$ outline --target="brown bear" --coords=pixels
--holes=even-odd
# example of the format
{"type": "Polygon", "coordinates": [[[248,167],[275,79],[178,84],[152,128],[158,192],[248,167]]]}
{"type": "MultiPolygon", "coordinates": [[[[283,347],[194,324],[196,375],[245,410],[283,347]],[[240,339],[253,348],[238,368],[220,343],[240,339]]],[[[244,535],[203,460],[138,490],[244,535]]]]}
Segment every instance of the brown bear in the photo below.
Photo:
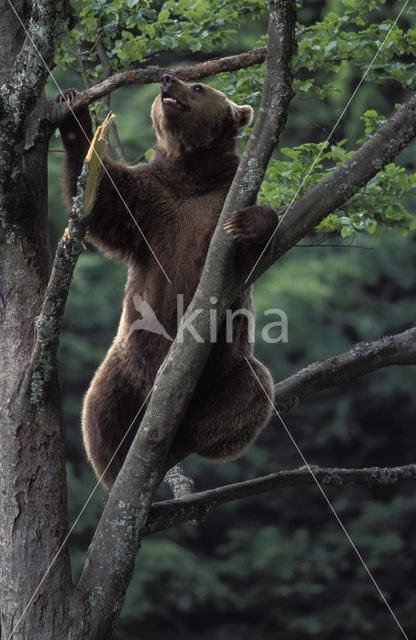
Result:
{"type": "MultiPolygon", "coordinates": [[[[83,434],[87,453],[97,475],[108,489],[112,487],[143,416],[156,374],[177,331],[177,295],[181,293],[184,310],[189,304],[199,281],[210,241],[239,162],[235,148],[238,129],[249,124],[252,117],[251,106],[238,106],[219,91],[200,83],[186,84],[168,73],[161,77],[161,89],[153,104],[151,114],[157,138],[154,154],[149,164],[126,166],[105,157],[105,169],[89,224],[88,239],[108,254],[127,262],[128,274],[123,309],[117,334],[105,359],[96,372],[85,398],[82,419],[83,434]]],[[[273,392],[272,380],[267,370],[253,357],[247,313],[234,316],[231,341],[222,325],[198,385],[171,447],[169,459],[173,463],[193,452],[214,461],[235,458],[250,445],[269,417],[273,392]],[[247,357],[269,398],[265,394],[247,363],[247,357]]],[[[70,206],[92,133],[92,125],[88,107],[83,107],[75,116],[68,114],[60,127],[65,153],[65,197],[70,206]]],[[[238,242],[238,253],[243,264],[250,251],[256,256],[277,225],[277,213],[272,207],[253,205],[233,215],[228,227],[238,242]]],[[[252,310],[251,293],[248,289],[232,306],[233,310],[252,310]]],[[[72,101],[77,95],[71,88],[56,99],[72,101]]]]}

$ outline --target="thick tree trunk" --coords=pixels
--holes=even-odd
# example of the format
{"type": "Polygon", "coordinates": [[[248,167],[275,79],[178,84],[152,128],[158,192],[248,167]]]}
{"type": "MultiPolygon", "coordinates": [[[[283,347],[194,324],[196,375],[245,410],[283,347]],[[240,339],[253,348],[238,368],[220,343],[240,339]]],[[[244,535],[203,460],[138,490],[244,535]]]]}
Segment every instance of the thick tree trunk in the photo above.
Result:
{"type": "MultiPolygon", "coordinates": [[[[22,179],[22,200],[18,203],[25,215],[32,216],[30,235],[26,225],[6,225],[0,256],[1,265],[0,288],[3,327],[0,347],[3,361],[1,377],[0,404],[1,425],[0,438],[0,536],[2,552],[2,573],[0,579],[2,623],[2,638],[8,638],[47,570],[62,542],[66,531],[66,491],[61,406],[56,374],[52,376],[45,397],[37,398],[36,389],[27,375],[35,334],[35,317],[39,312],[48,274],[48,238],[45,232],[43,204],[46,196],[45,172],[46,160],[44,146],[32,150],[25,163],[22,179]],[[35,193],[30,182],[39,178],[35,193]]],[[[15,638],[56,638],[66,616],[63,610],[70,586],[69,564],[67,554],[63,552],[47,578],[41,586],[18,628],[15,638]]]]}
{"type": "MultiPolygon", "coordinates": [[[[0,163],[1,228],[0,233],[0,315],[1,319],[0,428],[0,541],[2,550],[0,584],[1,632],[2,638],[43,640],[68,637],[68,607],[71,586],[68,552],[62,552],[49,573],[48,569],[63,541],[66,531],[66,487],[61,404],[54,361],[49,363],[51,375],[45,394],[38,394],[36,382],[30,374],[30,364],[35,335],[35,319],[39,313],[50,270],[49,240],[47,230],[47,151],[49,132],[45,130],[33,137],[41,101],[30,106],[27,122],[19,121],[17,130],[13,132],[12,119],[2,103],[2,119],[6,124],[3,130],[0,163]],[[16,141],[16,153],[7,137],[13,134],[16,141]]],[[[0,79],[2,83],[10,81],[12,65],[24,41],[24,32],[7,0],[0,0],[1,36],[0,79]]],[[[27,2],[14,2],[14,7],[25,23],[29,11],[27,2]]]]}

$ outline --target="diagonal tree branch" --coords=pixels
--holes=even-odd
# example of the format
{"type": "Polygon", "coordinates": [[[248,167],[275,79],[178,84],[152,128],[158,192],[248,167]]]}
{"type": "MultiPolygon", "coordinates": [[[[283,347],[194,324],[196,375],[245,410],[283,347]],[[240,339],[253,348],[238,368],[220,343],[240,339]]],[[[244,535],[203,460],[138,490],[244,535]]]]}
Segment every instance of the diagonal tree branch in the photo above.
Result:
{"type": "Polygon", "coordinates": [[[414,95],[364,144],[351,156],[301,198],[279,213],[282,217],[267,249],[256,267],[245,277],[241,277],[239,290],[253,282],[279,258],[310,232],[327,216],[343,204],[389,163],[393,161],[400,153],[416,136],[416,95],[414,95]]]}
{"type": "Polygon", "coordinates": [[[315,362],[275,385],[275,407],[281,413],[285,413],[298,404],[301,399],[319,391],[339,385],[382,368],[393,365],[416,365],[416,326],[399,334],[384,337],[374,342],[359,343],[350,350],[346,352],[322,361],[315,362]]]}
{"type": "Polygon", "coordinates": [[[134,566],[134,558],[142,536],[150,507],[165,470],[165,460],[174,434],[181,420],[208,357],[211,346],[209,342],[211,297],[215,295],[219,301],[218,318],[224,317],[226,307],[233,295],[233,259],[236,244],[222,229],[225,219],[234,211],[252,203],[263,178],[265,168],[286,120],[287,111],[292,95],[290,66],[295,44],[295,0],[270,1],[268,49],[262,102],[253,132],[242,159],[219,221],[198,289],[184,319],[196,310],[200,310],[200,334],[204,342],[195,342],[190,334],[181,342],[175,340],[157,376],[148,408],[121,470],[113,487],[90,547],[87,561],[77,589],[84,598],[94,598],[95,605],[92,612],[92,628],[97,636],[106,638],[112,621],[119,613],[134,566]]]}
{"type": "Polygon", "coordinates": [[[291,486],[310,485],[315,483],[314,476],[321,486],[340,486],[348,484],[385,485],[395,484],[399,480],[416,479],[416,463],[408,465],[388,468],[374,467],[357,469],[339,468],[326,468],[312,467],[313,476],[306,467],[287,471],[282,471],[243,482],[224,486],[202,492],[192,494],[182,498],[154,503],[150,511],[144,535],[149,535],[169,528],[184,522],[195,521],[202,522],[219,506],[228,502],[260,494],[268,491],[291,486]]]}

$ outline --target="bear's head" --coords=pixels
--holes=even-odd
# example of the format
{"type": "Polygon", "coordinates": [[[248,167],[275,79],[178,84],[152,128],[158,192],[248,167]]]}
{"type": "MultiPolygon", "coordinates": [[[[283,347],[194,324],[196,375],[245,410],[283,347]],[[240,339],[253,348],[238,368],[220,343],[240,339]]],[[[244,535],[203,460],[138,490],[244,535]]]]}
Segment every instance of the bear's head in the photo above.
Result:
{"type": "Polygon", "coordinates": [[[164,74],[161,79],[161,91],[154,101],[152,106],[151,115],[157,138],[158,148],[168,155],[174,155],[188,151],[220,148],[226,150],[233,148],[236,135],[239,128],[249,125],[253,116],[253,109],[247,105],[239,106],[227,98],[224,93],[201,83],[184,83],[170,74],[164,74]]]}

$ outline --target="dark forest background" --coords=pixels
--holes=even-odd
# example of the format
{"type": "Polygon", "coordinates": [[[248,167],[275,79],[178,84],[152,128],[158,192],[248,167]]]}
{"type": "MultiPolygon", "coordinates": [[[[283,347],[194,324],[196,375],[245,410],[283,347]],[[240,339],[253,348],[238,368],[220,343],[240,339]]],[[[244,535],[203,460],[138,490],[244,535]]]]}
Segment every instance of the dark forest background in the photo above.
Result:
{"type": "MultiPolygon", "coordinates": [[[[281,638],[285,640],[396,639],[402,635],[316,486],[283,489],[223,506],[200,526],[185,525],[145,539],[121,618],[114,634],[115,639],[239,640],[281,638]]],[[[405,236],[388,227],[380,234],[327,235],[323,246],[310,246],[322,240],[318,233],[291,251],[255,284],[254,295],[258,318],[257,356],[269,367],[276,382],[314,361],[348,350],[358,341],[370,341],[415,325],[416,236],[414,231],[405,236]],[[289,343],[263,344],[260,334],[268,307],[285,310],[289,323],[289,343]]],[[[414,367],[392,367],[305,400],[284,419],[309,464],[350,467],[407,464],[415,461],[416,372],[414,367]]],[[[70,523],[74,521],[96,483],[83,449],[80,421],[81,402],[94,372],[109,347],[117,329],[125,280],[125,267],[110,261],[88,244],[79,261],[67,306],[60,348],[60,371],[67,435],[70,523]]],[[[325,487],[325,491],[410,638],[416,636],[415,543],[416,501],[413,482],[390,487],[325,487]]],[[[191,456],[183,464],[200,490],[302,465],[302,461],[278,419],[274,417],[248,452],[239,460],[216,465],[191,456]]],[[[362,75],[356,68],[345,63],[331,80],[337,89],[323,100],[300,91],[293,101],[281,148],[325,140],[362,75]]],[[[154,141],[149,112],[158,85],[122,89],[113,94],[111,108],[117,115],[118,131],[130,163],[149,151],[154,141]]],[[[364,134],[363,112],[372,109],[386,116],[410,94],[396,82],[387,81],[382,85],[366,81],[334,134],[334,143],[344,138],[355,141],[364,134]]],[[[152,59],[151,64],[179,65],[256,47],[268,24],[266,15],[243,28],[227,52],[166,54],[152,59]]],[[[97,489],[70,538],[74,571],[77,575],[103,505],[104,490],[97,489]]],[[[58,137],[51,145],[49,189],[53,246],[67,225],[61,191],[62,159],[58,137]]],[[[302,24],[311,24],[342,5],[341,1],[305,2],[300,16],[302,24]]],[[[77,77],[56,68],[54,74],[60,86],[83,88],[77,77]]],[[[415,172],[414,146],[403,152],[400,164],[415,172]]],[[[381,6],[381,16],[398,14],[398,2],[381,6]]],[[[405,203],[409,212],[416,211],[416,197],[408,195],[405,203]]],[[[230,98],[235,75],[222,79],[230,98]]],[[[50,83],[49,98],[57,89],[50,83]]],[[[163,487],[159,496],[169,497],[163,487]]],[[[263,73],[259,66],[250,73],[263,73]]]]}

